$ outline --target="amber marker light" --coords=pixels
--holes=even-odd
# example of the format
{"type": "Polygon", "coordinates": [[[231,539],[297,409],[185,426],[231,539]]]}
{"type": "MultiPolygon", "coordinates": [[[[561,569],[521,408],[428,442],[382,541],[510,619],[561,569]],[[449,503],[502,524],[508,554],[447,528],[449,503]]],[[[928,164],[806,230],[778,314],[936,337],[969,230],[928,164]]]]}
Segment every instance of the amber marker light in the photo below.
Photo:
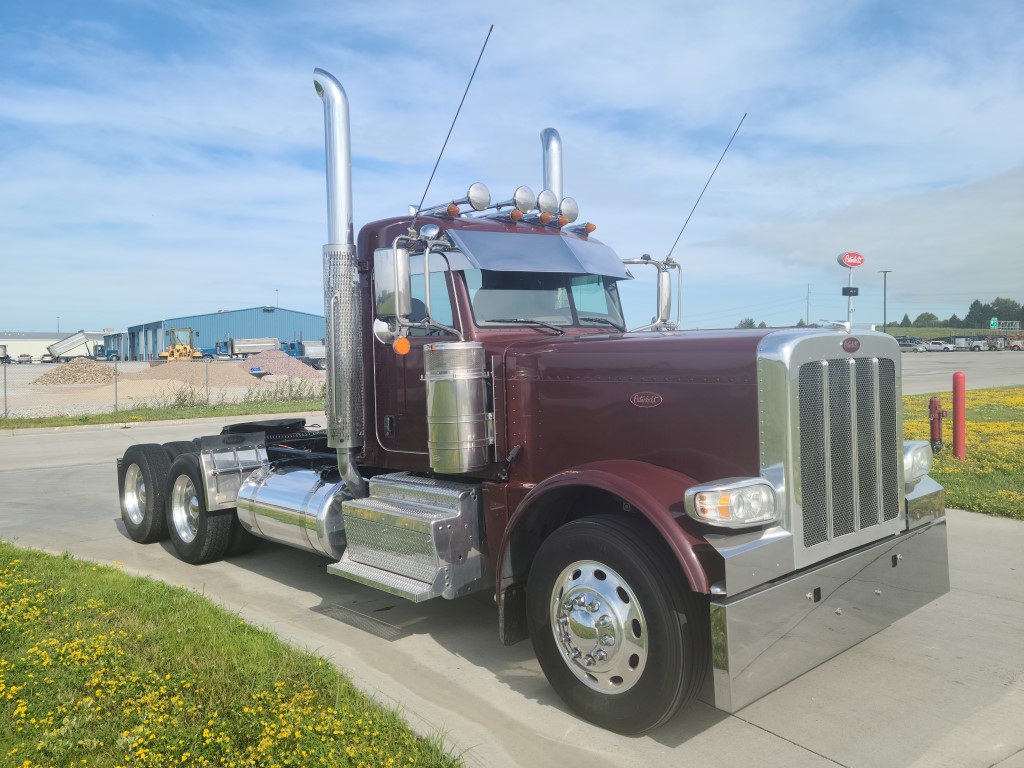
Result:
{"type": "Polygon", "coordinates": [[[559,228],[565,227],[569,222],[570,224],[570,220],[567,216],[561,215],[556,218],[556,223],[559,228]]]}
{"type": "Polygon", "coordinates": [[[589,234],[595,231],[597,227],[594,223],[586,222],[583,228],[586,233],[589,234]]]}
{"type": "Polygon", "coordinates": [[[524,213],[518,209],[514,209],[509,215],[512,221],[517,222],[521,221],[524,217],[524,213]]]}
{"type": "Polygon", "coordinates": [[[453,218],[459,216],[461,212],[459,206],[453,203],[447,206],[446,211],[449,216],[453,218]]]}
{"type": "Polygon", "coordinates": [[[400,356],[403,356],[409,353],[411,349],[411,344],[408,338],[403,336],[400,336],[394,340],[393,344],[392,344],[394,352],[400,356]]]}
{"type": "Polygon", "coordinates": [[[550,223],[553,219],[553,215],[549,213],[545,212],[540,214],[539,219],[542,224],[546,224],[550,223]]]}

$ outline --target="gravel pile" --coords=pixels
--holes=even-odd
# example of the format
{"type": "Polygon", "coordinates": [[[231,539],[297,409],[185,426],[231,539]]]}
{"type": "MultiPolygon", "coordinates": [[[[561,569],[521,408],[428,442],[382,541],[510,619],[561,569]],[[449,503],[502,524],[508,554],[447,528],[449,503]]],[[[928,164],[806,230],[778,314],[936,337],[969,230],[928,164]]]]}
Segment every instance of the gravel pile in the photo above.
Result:
{"type": "Polygon", "coordinates": [[[269,350],[254,355],[235,365],[248,372],[252,368],[258,367],[262,371],[276,376],[315,380],[325,378],[325,373],[279,350],[269,350]]]}
{"type": "Polygon", "coordinates": [[[151,368],[122,376],[121,380],[136,381],[163,381],[181,383],[197,386],[205,386],[208,380],[211,387],[252,386],[257,380],[250,374],[231,364],[215,363],[208,363],[197,361],[170,361],[154,364],[151,368]]]}
{"type": "Polygon", "coordinates": [[[51,385],[90,384],[106,384],[112,382],[115,377],[115,369],[111,365],[83,358],[79,358],[68,362],[53,369],[33,380],[32,384],[51,385]]]}

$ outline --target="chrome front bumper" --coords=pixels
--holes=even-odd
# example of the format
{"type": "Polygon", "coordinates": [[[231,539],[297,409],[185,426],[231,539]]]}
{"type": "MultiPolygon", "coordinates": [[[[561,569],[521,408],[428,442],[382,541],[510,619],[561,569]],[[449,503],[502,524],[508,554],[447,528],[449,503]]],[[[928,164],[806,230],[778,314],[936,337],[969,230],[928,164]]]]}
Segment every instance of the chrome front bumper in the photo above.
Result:
{"type": "Polygon", "coordinates": [[[722,710],[732,713],[851,647],[949,591],[949,575],[945,518],[934,513],[944,505],[944,491],[936,484],[933,490],[907,497],[908,518],[918,523],[919,527],[809,569],[783,581],[711,601],[712,677],[701,698],[722,710]]]}

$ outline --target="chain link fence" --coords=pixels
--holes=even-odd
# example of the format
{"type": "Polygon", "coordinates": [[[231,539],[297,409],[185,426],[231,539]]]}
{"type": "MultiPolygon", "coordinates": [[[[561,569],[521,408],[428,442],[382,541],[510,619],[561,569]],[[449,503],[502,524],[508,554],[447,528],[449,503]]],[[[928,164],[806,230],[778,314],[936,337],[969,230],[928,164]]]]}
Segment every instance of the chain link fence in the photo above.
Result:
{"type": "Polygon", "coordinates": [[[232,403],[313,400],[325,400],[325,373],[282,352],[264,352],[244,360],[209,360],[154,362],[109,362],[80,359],[61,364],[0,364],[2,379],[2,415],[4,419],[64,416],[131,410],[141,408],[183,408],[232,403]]]}

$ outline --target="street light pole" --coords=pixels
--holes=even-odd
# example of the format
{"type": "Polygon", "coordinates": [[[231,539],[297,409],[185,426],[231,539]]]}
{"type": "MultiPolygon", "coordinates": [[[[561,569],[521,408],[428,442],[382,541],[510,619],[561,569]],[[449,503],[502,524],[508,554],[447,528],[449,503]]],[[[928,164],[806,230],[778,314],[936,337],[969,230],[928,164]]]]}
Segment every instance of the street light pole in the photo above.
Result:
{"type": "Polygon", "coordinates": [[[60,318],[61,317],[57,316],[57,332],[59,336],[60,330],[60,318]]]}
{"type": "Polygon", "coordinates": [[[279,307],[279,289],[275,289],[275,296],[276,306],[279,307]]]}
{"type": "Polygon", "coordinates": [[[883,276],[883,332],[887,332],[887,274],[894,270],[878,270],[883,276]]]}

